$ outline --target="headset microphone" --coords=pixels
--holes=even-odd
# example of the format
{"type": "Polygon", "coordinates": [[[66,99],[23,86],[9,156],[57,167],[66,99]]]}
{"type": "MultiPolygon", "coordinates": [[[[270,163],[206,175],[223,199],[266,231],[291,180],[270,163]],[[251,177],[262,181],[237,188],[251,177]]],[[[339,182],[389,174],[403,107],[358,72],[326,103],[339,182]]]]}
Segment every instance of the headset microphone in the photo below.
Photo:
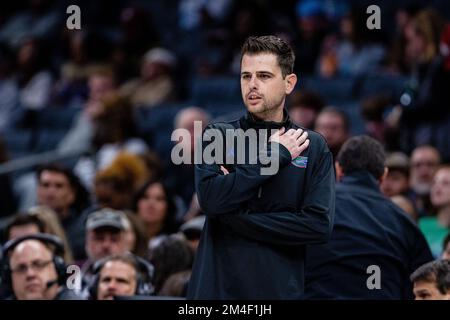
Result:
{"type": "Polygon", "coordinates": [[[54,280],[47,281],[46,284],[46,290],[50,289],[52,287],[59,282],[58,279],[54,279],[54,280]]]}

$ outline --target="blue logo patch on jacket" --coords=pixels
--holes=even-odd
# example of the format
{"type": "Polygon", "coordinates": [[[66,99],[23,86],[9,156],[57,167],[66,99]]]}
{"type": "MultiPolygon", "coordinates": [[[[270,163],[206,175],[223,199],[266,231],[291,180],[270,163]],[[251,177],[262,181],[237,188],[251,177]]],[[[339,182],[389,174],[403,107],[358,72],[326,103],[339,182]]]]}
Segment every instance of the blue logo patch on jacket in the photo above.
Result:
{"type": "Polygon", "coordinates": [[[308,157],[298,156],[298,157],[294,159],[291,163],[295,166],[299,168],[305,168],[307,167],[308,157]]]}

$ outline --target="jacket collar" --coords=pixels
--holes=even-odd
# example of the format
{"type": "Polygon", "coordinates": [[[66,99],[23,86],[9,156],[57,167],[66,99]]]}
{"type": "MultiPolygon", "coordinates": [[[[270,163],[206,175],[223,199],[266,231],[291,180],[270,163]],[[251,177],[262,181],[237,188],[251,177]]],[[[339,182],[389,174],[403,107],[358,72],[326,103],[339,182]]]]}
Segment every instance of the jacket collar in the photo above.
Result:
{"type": "Polygon", "coordinates": [[[350,173],[352,174],[344,175],[342,178],[339,183],[343,184],[344,185],[356,185],[361,187],[365,187],[379,192],[380,190],[379,183],[377,179],[371,174],[367,171],[363,170],[364,171],[358,171],[350,173]]]}
{"type": "Polygon", "coordinates": [[[265,121],[260,120],[256,119],[249,111],[243,118],[243,120],[246,125],[247,128],[262,129],[280,129],[283,127],[288,128],[292,125],[291,124],[290,118],[286,109],[284,107],[283,112],[283,122],[265,121]]]}

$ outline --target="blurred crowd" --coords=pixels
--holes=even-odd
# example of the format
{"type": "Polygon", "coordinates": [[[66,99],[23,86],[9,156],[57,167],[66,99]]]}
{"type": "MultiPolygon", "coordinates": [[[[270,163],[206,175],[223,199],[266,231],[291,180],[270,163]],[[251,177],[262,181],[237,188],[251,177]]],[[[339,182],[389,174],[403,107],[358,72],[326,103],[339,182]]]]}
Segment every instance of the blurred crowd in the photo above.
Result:
{"type": "MultiPolygon", "coordinates": [[[[296,52],[295,70],[301,83],[289,97],[287,108],[292,122],[323,134],[335,158],[344,143],[356,133],[364,133],[379,141],[387,152],[386,165],[389,171],[379,188],[418,225],[436,259],[450,259],[450,12],[448,1],[373,1],[303,0],[278,1],[252,0],[86,1],[24,0],[0,3],[0,164],[14,164],[20,158],[51,150],[64,156],[61,161],[48,161],[23,169],[0,171],[0,212],[1,242],[6,245],[8,268],[2,270],[1,297],[34,298],[31,284],[19,281],[20,275],[42,271],[56,257],[81,268],[82,282],[74,298],[105,299],[118,295],[184,296],[205,218],[197,201],[194,188],[194,165],[175,165],[170,160],[170,150],[175,143],[184,144],[193,154],[195,141],[171,141],[170,134],[176,128],[186,129],[194,136],[194,121],[202,121],[203,127],[219,117],[228,118],[244,111],[238,86],[241,44],[249,35],[275,34],[289,42],[296,52]],[[352,82],[351,93],[362,92],[352,103],[357,109],[346,108],[349,99],[335,99],[323,82],[339,86],[352,82]],[[381,9],[381,30],[369,30],[366,26],[368,4],[378,4],[381,9]],[[81,30],[68,30],[66,9],[72,3],[81,7],[81,30]],[[400,83],[400,90],[361,90],[368,77],[383,79],[382,88],[392,88],[400,83]],[[197,84],[206,84],[206,90],[218,82],[217,92],[205,99],[197,84]],[[303,85],[302,77],[315,80],[320,84],[313,86],[303,85]],[[355,120],[364,124],[355,130],[355,120]],[[222,79],[234,79],[221,86],[222,79]]],[[[45,275],[44,297],[54,298],[63,276],[57,267],[45,275]]],[[[427,272],[446,267],[432,265],[413,279],[428,279],[427,272]]]]}

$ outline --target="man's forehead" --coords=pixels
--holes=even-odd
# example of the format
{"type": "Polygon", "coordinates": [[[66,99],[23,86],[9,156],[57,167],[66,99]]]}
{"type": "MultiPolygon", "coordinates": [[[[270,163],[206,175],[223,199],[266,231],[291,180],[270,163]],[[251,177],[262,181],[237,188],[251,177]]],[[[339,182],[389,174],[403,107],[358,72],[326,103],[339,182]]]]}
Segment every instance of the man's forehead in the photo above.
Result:
{"type": "Polygon", "coordinates": [[[241,72],[250,71],[275,71],[280,69],[276,55],[271,53],[265,53],[251,54],[245,53],[242,58],[241,68],[241,72]]]}
{"type": "Polygon", "coordinates": [[[33,260],[37,258],[44,259],[48,259],[52,257],[51,250],[38,240],[33,240],[29,239],[31,240],[26,240],[17,245],[12,252],[11,257],[11,261],[29,261],[33,260]]]}
{"type": "Polygon", "coordinates": [[[69,180],[65,174],[60,172],[48,170],[43,170],[40,176],[41,181],[43,179],[53,180],[51,181],[56,180],[59,182],[69,182],[69,180]]]}
{"type": "Polygon", "coordinates": [[[119,260],[115,260],[106,262],[101,271],[102,274],[117,275],[135,275],[136,271],[134,267],[128,263],[119,260]]]}
{"type": "Polygon", "coordinates": [[[417,161],[420,160],[428,159],[433,160],[439,160],[439,156],[434,149],[426,147],[422,147],[415,150],[412,155],[412,159],[417,161]]]}
{"type": "Polygon", "coordinates": [[[438,170],[435,175],[435,178],[438,177],[442,179],[450,178],[450,168],[442,168],[438,170]]]}

